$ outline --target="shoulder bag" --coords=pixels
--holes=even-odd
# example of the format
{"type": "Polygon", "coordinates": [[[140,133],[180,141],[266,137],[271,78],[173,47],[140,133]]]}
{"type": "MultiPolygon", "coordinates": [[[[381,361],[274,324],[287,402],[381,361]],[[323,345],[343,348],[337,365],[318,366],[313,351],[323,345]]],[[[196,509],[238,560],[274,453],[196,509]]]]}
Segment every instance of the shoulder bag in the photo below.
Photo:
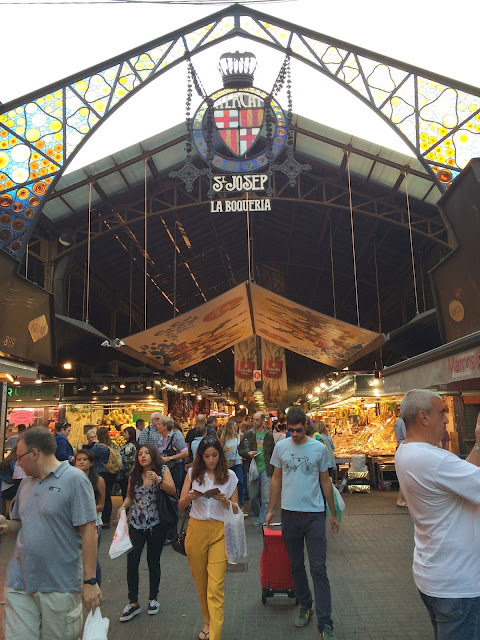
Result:
{"type": "MultiPolygon", "coordinates": [[[[161,523],[165,525],[169,529],[175,527],[176,530],[178,520],[178,497],[169,495],[165,492],[160,485],[158,495],[158,510],[161,523]]],[[[162,478],[163,476],[163,469],[162,471],[162,478]]]]}
{"type": "Polygon", "coordinates": [[[181,525],[180,530],[175,536],[171,544],[172,548],[178,553],[185,556],[187,555],[185,549],[185,541],[187,530],[188,522],[187,520],[189,511],[187,507],[184,514],[181,525]]]}

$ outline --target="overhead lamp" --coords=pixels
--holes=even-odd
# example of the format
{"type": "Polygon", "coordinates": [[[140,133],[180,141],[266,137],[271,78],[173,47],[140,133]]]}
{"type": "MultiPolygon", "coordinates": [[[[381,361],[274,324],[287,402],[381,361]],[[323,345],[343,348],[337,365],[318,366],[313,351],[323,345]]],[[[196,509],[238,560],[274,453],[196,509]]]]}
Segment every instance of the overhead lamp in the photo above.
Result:
{"type": "Polygon", "coordinates": [[[317,388],[316,386],[314,390],[315,392],[316,393],[320,393],[321,389],[318,385],[317,388]]]}
{"type": "Polygon", "coordinates": [[[121,389],[125,389],[126,387],[126,385],[122,383],[122,384],[119,385],[119,386],[121,389]]]}
{"type": "Polygon", "coordinates": [[[161,385],[161,381],[160,380],[156,380],[153,382],[157,385],[161,385]]]}
{"type": "Polygon", "coordinates": [[[106,385],[104,385],[103,387],[102,385],[102,390],[105,391],[106,391],[110,388],[106,385]]]}
{"type": "Polygon", "coordinates": [[[152,388],[152,386],[150,385],[146,385],[145,388],[147,390],[151,390],[152,388]]]}
{"type": "Polygon", "coordinates": [[[239,404],[239,409],[244,409],[245,408],[243,404],[241,404],[240,406],[239,404]]]}
{"type": "Polygon", "coordinates": [[[313,394],[309,393],[307,396],[308,399],[312,399],[313,398],[313,394]]]}
{"type": "Polygon", "coordinates": [[[37,378],[35,381],[35,384],[42,384],[42,380],[41,378],[37,378]]]}
{"type": "Polygon", "coordinates": [[[67,361],[68,362],[64,362],[62,366],[64,370],[71,370],[73,365],[72,364],[71,362],[67,361]]]}
{"type": "Polygon", "coordinates": [[[320,386],[321,386],[321,389],[325,389],[327,386],[328,385],[324,382],[322,382],[320,386]]]}
{"type": "Polygon", "coordinates": [[[9,373],[6,373],[4,374],[7,379],[8,380],[13,383],[15,381],[15,377],[13,376],[9,373]]]}
{"type": "Polygon", "coordinates": [[[202,396],[201,395],[197,395],[197,399],[200,400],[202,400],[202,396]]]}
{"type": "Polygon", "coordinates": [[[16,377],[13,382],[14,385],[19,385],[21,384],[19,380],[16,377]]]}

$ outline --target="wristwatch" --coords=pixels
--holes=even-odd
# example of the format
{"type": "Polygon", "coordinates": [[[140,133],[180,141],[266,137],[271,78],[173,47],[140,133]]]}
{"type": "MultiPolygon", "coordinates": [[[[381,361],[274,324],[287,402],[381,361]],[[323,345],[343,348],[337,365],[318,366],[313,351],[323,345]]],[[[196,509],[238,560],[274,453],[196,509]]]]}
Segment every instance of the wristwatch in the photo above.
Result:
{"type": "Polygon", "coordinates": [[[97,584],[97,579],[98,578],[94,577],[93,578],[86,580],[83,581],[83,585],[84,584],[94,585],[97,584]]]}

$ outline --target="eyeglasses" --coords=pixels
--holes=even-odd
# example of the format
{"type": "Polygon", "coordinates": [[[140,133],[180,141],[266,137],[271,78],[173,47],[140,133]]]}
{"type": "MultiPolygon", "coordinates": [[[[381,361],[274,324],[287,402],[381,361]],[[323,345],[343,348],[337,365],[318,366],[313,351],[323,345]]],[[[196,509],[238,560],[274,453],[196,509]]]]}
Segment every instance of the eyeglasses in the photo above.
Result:
{"type": "Polygon", "coordinates": [[[17,462],[22,458],[31,452],[34,449],[30,450],[21,455],[16,457],[15,459],[17,462]]]}
{"type": "Polygon", "coordinates": [[[304,429],[305,427],[298,428],[294,428],[288,427],[288,429],[287,429],[289,433],[300,433],[305,430],[304,429]]]}
{"type": "Polygon", "coordinates": [[[203,441],[204,444],[213,444],[217,442],[218,442],[218,438],[213,436],[209,436],[211,437],[204,438],[203,441]]]}

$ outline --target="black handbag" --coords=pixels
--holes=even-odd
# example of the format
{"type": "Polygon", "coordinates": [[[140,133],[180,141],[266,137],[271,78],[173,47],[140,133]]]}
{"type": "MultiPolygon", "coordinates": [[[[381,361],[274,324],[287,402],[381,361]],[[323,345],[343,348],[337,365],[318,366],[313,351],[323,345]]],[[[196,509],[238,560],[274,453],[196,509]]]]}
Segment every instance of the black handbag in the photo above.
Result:
{"type": "Polygon", "coordinates": [[[181,526],[180,530],[172,541],[171,544],[172,548],[178,553],[185,556],[187,555],[185,549],[185,541],[188,523],[187,520],[188,513],[188,509],[186,509],[184,515],[181,526]]]}
{"type": "MultiPolygon", "coordinates": [[[[172,445],[173,438],[175,434],[174,432],[171,437],[169,441],[167,442],[167,446],[163,453],[161,454],[163,458],[168,457],[175,455],[181,451],[178,448],[172,445]]],[[[172,460],[166,463],[165,463],[170,470],[177,464],[181,461],[178,460],[172,460]]]]}
{"type": "Polygon", "coordinates": [[[161,524],[163,524],[169,529],[176,528],[178,521],[178,499],[176,496],[172,496],[168,494],[160,487],[158,499],[158,510],[161,524]]]}

